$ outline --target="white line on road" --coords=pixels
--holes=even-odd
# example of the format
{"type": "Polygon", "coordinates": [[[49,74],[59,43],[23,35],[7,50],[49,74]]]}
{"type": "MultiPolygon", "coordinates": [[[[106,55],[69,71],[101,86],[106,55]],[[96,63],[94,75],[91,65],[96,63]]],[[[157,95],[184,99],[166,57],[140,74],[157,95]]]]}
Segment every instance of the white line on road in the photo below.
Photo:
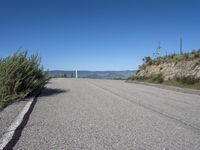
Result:
{"type": "Polygon", "coordinates": [[[27,103],[23,109],[19,114],[14,120],[5,133],[1,138],[0,141],[0,150],[3,150],[4,148],[9,142],[12,138],[15,132],[15,131],[17,128],[22,122],[25,115],[28,111],[30,107],[34,100],[34,98],[31,98],[27,103]]]}

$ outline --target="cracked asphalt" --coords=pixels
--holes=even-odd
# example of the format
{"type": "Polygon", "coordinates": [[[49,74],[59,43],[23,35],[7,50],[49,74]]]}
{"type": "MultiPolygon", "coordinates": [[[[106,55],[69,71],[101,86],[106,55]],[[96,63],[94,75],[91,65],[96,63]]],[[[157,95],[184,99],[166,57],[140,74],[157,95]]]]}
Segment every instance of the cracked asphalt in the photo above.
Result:
{"type": "Polygon", "coordinates": [[[68,149],[77,150],[81,149],[102,150],[106,149],[110,150],[114,149],[121,150],[127,149],[134,150],[200,150],[200,96],[172,91],[149,86],[131,83],[125,83],[124,81],[110,80],[80,79],[59,79],[52,79],[40,96],[20,137],[13,149],[18,150],[68,149]]]}

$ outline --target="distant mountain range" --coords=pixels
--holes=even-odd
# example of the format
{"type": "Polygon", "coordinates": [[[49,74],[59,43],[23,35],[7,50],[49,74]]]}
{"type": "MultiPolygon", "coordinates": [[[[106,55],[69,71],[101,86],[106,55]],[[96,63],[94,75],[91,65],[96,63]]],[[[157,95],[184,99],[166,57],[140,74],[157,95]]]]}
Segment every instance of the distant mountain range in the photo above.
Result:
{"type": "MultiPolygon", "coordinates": [[[[134,70],[126,70],[124,71],[78,71],[78,77],[81,78],[85,78],[102,79],[126,79],[131,76],[135,75],[136,71],[134,70]]],[[[46,72],[50,75],[48,76],[55,77],[75,77],[75,71],[71,71],[57,70],[51,70],[53,71],[48,71],[46,72]]]]}

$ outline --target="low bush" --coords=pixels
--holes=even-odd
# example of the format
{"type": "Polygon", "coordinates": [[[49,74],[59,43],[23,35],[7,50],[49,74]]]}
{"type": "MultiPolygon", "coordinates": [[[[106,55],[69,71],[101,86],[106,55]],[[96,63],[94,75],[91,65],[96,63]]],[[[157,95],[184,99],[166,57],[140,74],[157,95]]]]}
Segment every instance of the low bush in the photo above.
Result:
{"type": "Polygon", "coordinates": [[[196,78],[193,76],[185,76],[181,77],[169,78],[168,80],[164,80],[164,79],[162,75],[163,74],[156,74],[158,75],[153,75],[148,77],[140,76],[135,76],[129,79],[129,80],[133,80],[145,82],[156,83],[175,86],[181,87],[188,88],[200,89],[200,78],[196,78]]]}
{"type": "Polygon", "coordinates": [[[184,84],[189,84],[192,85],[190,84],[200,83],[200,79],[198,78],[193,77],[195,76],[185,76],[181,77],[175,77],[175,80],[184,84]]]}
{"type": "Polygon", "coordinates": [[[16,53],[9,57],[0,60],[0,109],[4,107],[10,103],[23,98],[29,95],[37,89],[42,87],[48,79],[48,76],[44,73],[43,69],[40,65],[40,58],[36,55],[32,55],[28,57],[27,52],[16,52],[16,53]]]}
{"type": "Polygon", "coordinates": [[[187,60],[189,59],[189,54],[187,53],[184,54],[184,59],[187,60]]]}
{"type": "Polygon", "coordinates": [[[160,83],[164,82],[164,78],[163,78],[162,74],[158,74],[156,75],[152,75],[150,78],[153,82],[160,83]]]}
{"type": "Polygon", "coordinates": [[[195,53],[194,56],[194,58],[199,58],[200,57],[200,53],[195,53]]]}
{"type": "Polygon", "coordinates": [[[162,74],[156,74],[158,75],[153,75],[148,77],[144,76],[132,76],[134,77],[130,78],[131,80],[144,81],[156,83],[160,83],[164,82],[164,78],[163,78],[162,74]]]}

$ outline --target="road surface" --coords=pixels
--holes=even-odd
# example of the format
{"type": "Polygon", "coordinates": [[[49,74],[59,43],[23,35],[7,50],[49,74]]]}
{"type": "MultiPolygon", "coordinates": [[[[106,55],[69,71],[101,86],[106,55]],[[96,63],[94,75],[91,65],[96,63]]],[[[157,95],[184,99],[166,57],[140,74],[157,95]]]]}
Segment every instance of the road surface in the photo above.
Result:
{"type": "Polygon", "coordinates": [[[41,150],[45,149],[49,150],[62,149],[76,150],[83,149],[101,150],[106,149],[112,150],[113,149],[122,150],[126,149],[137,150],[200,150],[200,96],[161,89],[154,87],[130,83],[125,83],[124,81],[108,80],[78,79],[52,79],[37,101],[25,127],[18,138],[13,149],[18,150],[41,150]]]}

